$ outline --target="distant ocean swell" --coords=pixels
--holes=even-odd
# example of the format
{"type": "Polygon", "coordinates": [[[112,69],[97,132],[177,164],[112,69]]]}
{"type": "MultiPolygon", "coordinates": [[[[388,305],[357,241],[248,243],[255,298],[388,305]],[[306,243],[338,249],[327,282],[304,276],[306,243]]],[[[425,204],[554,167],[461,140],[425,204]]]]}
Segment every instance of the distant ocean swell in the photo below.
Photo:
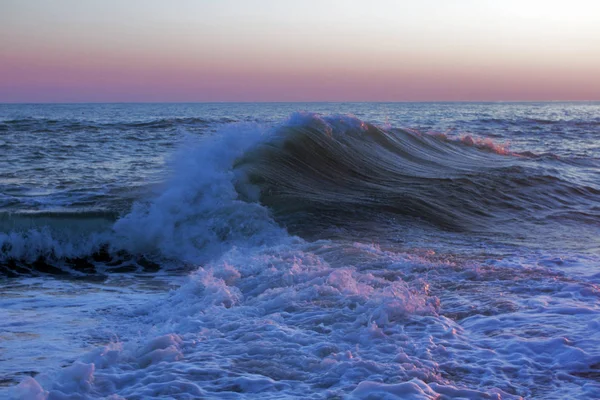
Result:
{"type": "Polygon", "coordinates": [[[221,118],[215,119],[186,117],[188,118],[172,118],[158,119],[150,121],[128,122],[113,123],[89,121],[67,120],[56,120],[45,118],[28,118],[0,121],[0,132],[5,131],[19,131],[31,133],[37,133],[58,131],[62,132],[91,131],[97,131],[109,129],[125,130],[144,129],[160,129],[180,127],[192,127],[205,126],[216,123],[225,123],[238,122],[230,118],[221,118]]]}
{"type": "MultiPolygon", "coordinates": [[[[196,262],[208,260],[233,246],[252,246],[266,243],[288,230],[301,236],[319,224],[346,226],[384,214],[411,218],[412,223],[422,223],[453,231],[510,231],[504,224],[516,221],[544,224],[555,220],[593,223],[599,219],[600,188],[597,184],[566,179],[560,170],[571,161],[553,157],[540,157],[530,153],[512,153],[506,145],[470,137],[450,138],[442,134],[427,134],[401,129],[384,129],[350,116],[323,117],[308,113],[296,113],[284,124],[273,128],[249,123],[235,123],[222,126],[217,133],[178,154],[171,179],[164,184],[157,195],[135,201],[128,213],[118,209],[95,211],[19,213],[6,212],[0,216],[0,271],[5,274],[34,270],[55,271],[56,265],[69,266],[66,270],[90,270],[90,263],[84,259],[111,261],[119,268],[145,258],[196,262]]],[[[142,128],[170,122],[162,120],[143,124],[142,128]]],[[[31,124],[37,121],[21,120],[4,124],[31,124]]],[[[189,123],[204,123],[203,119],[195,119],[189,123]]]]}

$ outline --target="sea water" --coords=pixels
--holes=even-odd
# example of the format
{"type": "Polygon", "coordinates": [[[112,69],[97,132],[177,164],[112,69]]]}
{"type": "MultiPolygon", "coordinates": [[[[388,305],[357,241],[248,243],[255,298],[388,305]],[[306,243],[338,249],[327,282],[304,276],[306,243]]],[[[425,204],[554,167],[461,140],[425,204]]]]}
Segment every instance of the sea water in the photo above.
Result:
{"type": "Polygon", "coordinates": [[[553,399],[600,398],[600,103],[209,103],[203,104],[112,104],[0,105],[0,397],[33,399],[250,398],[553,399]]]}

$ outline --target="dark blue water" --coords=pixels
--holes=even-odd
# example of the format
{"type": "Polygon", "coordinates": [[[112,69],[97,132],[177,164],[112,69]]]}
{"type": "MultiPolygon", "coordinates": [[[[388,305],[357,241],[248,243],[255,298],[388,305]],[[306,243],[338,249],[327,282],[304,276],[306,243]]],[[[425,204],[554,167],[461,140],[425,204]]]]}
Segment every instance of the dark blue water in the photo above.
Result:
{"type": "Polygon", "coordinates": [[[98,399],[113,395],[129,398],[266,398],[436,398],[592,398],[600,396],[599,273],[600,253],[600,103],[221,103],[217,104],[132,104],[0,105],[0,266],[2,293],[0,392],[20,398],[72,395],[98,399]]]}

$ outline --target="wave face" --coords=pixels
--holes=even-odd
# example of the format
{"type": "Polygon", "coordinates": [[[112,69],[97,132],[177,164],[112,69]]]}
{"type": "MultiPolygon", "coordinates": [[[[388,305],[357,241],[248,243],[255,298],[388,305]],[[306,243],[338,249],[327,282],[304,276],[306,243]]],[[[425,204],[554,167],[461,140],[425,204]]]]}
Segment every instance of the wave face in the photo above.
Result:
{"type": "Polygon", "coordinates": [[[600,186],[583,181],[579,183],[557,172],[560,162],[551,157],[539,157],[532,153],[511,153],[505,145],[466,136],[454,139],[442,134],[427,134],[401,129],[383,129],[355,118],[344,116],[322,117],[312,114],[297,114],[285,125],[277,129],[273,137],[259,144],[236,162],[236,169],[244,171],[243,180],[259,187],[260,196],[240,190],[249,199],[268,206],[285,221],[290,223],[289,214],[296,214],[300,221],[311,215],[318,219],[334,216],[337,222],[354,221],[360,215],[369,218],[385,212],[418,218],[445,229],[456,230],[485,230],[492,227],[501,229],[502,223],[511,220],[544,222],[559,216],[586,219],[600,216],[595,205],[600,199],[600,186]]]}

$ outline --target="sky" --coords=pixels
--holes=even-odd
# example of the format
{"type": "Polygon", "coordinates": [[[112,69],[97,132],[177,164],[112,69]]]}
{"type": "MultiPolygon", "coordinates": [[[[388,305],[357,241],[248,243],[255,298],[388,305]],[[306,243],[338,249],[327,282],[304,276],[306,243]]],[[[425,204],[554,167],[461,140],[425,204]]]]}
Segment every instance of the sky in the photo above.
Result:
{"type": "Polygon", "coordinates": [[[600,1],[594,0],[293,0],[0,0],[0,102],[155,102],[250,101],[505,101],[600,100],[600,1]]]}

